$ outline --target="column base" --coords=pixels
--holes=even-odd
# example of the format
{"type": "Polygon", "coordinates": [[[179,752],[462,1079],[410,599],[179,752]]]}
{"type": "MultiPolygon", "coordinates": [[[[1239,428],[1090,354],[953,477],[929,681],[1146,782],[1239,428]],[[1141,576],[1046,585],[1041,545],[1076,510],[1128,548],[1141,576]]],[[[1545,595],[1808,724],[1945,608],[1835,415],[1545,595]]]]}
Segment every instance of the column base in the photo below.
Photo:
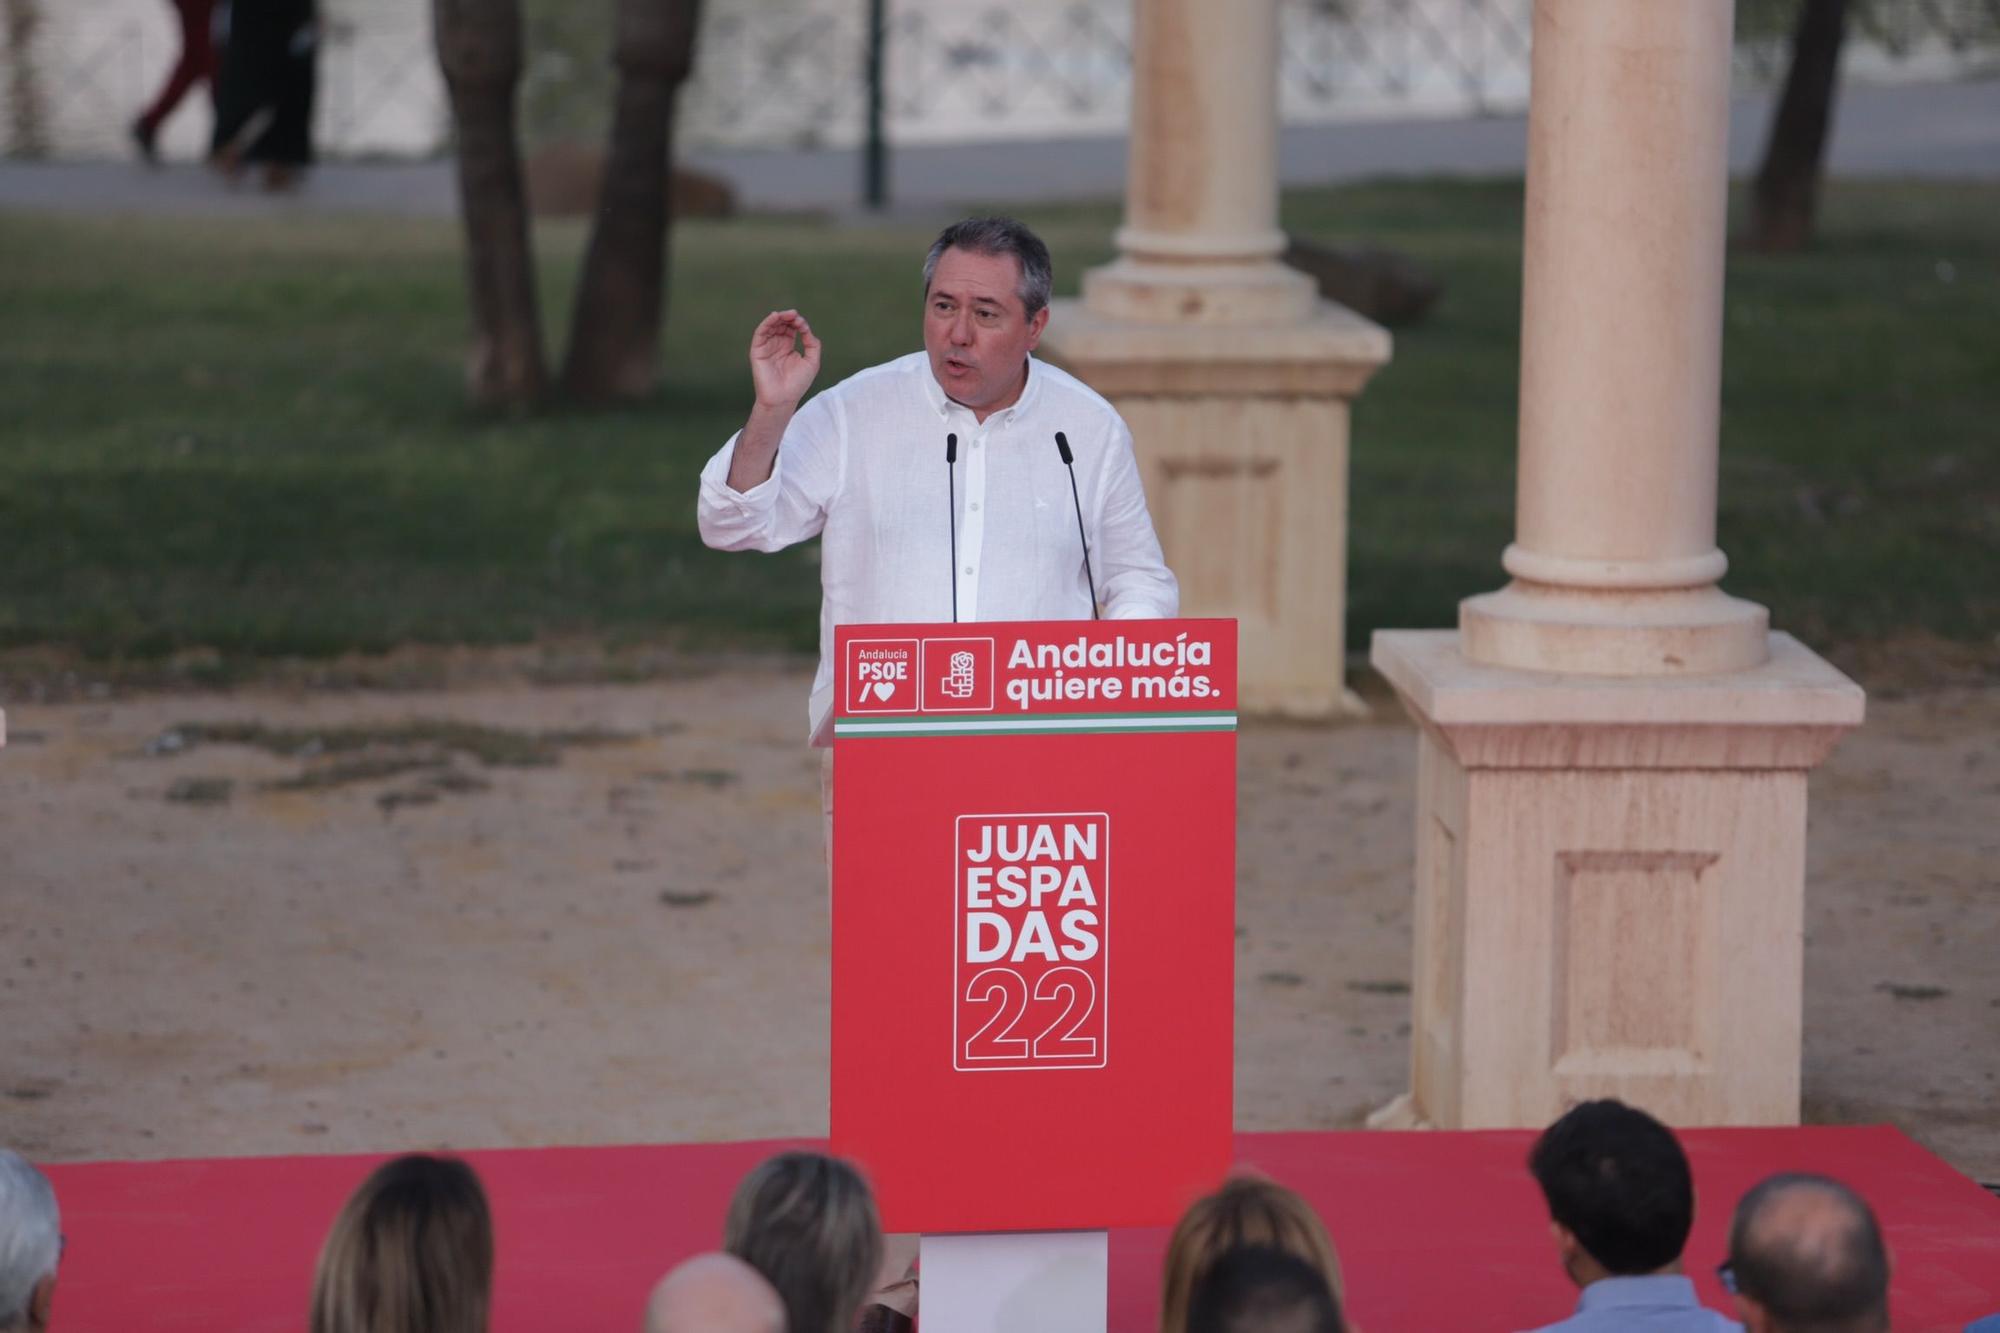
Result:
{"type": "Polygon", "coordinates": [[[1520,670],[1625,677],[1700,675],[1745,671],[1761,665],[1767,659],[1768,611],[1761,605],[1729,596],[1713,586],[1682,589],[1579,589],[1516,580],[1500,590],[1463,600],[1458,621],[1467,660],[1520,670]]]}
{"type": "Polygon", "coordinates": [[[1408,1131],[1435,1129],[1434,1125],[1424,1118],[1411,1093],[1405,1091],[1366,1117],[1365,1127],[1372,1130],[1408,1131]]]}
{"type": "Polygon", "coordinates": [[[1045,355],[1115,402],[1132,430],[1150,508],[1168,563],[1180,580],[1183,615],[1234,617],[1240,621],[1239,705],[1247,713],[1308,718],[1338,717],[1355,706],[1343,680],[1348,401],[1389,356],[1388,333],[1342,307],[1320,301],[1302,322],[1229,326],[1140,323],[1106,319],[1077,301],[1058,302],[1042,347],[1045,355]]]}
{"type": "Polygon", "coordinates": [[[1272,259],[1247,262],[1165,262],[1126,256],[1085,272],[1082,281],[1083,304],[1101,319],[1148,323],[1223,325],[1303,322],[1311,318],[1320,299],[1312,277],[1272,259]]]}
{"type": "Polygon", "coordinates": [[[1750,670],[1703,677],[1627,679],[1527,672],[1470,661],[1452,631],[1379,631],[1371,657],[1420,727],[1411,1095],[1370,1123],[1469,1128],[1544,1126],[1577,1099],[1616,1095],[1679,1125],[1796,1123],[1799,1108],[1806,775],[1864,715],[1861,688],[1787,635],[1769,635],[1766,662],[1750,670]]]}

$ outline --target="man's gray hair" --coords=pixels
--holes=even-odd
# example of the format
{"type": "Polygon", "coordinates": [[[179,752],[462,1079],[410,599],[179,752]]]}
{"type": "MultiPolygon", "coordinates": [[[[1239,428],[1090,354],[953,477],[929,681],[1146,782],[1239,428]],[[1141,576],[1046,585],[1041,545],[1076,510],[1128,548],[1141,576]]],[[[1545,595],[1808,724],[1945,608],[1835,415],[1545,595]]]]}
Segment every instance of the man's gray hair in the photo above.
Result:
{"type": "Polygon", "coordinates": [[[923,267],[924,290],[927,295],[939,260],[948,249],[956,248],[987,256],[1009,255],[1016,259],[1021,274],[1016,291],[1024,307],[1025,316],[1030,320],[1050,303],[1053,275],[1051,255],[1045,243],[1022,222],[1008,216],[967,218],[945,228],[931,245],[923,267]]]}
{"type": "Polygon", "coordinates": [[[26,1326],[35,1287],[56,1269],[61,1249],[59,1209],[52,1186],[40,1170],[13,1151],[0,1149],[0,1330],[26,1326]]]}

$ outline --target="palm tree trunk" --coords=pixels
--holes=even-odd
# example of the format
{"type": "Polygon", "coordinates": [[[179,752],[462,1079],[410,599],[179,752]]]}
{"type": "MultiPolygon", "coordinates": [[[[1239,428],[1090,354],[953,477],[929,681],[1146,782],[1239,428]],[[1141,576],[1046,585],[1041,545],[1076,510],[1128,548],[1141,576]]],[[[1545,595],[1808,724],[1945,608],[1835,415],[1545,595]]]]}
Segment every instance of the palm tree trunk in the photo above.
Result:
{"type": "Polygon", "coordinates": [[[672,133],[676,96],[691,69],[700,0],[618,0],[614,61],[619,74],[610,139],[596,220],[578,289],[568,353],[563,370],[564,388],[581,402],[641,399],[658,384],[658,347],[666,300],[672,133]]]}
{"type": "Polygon", "coordinates": [[[448,89],[457,138],[457,175],[466,243],[474,338],[468,369],[469,394],[476,405],[519,409],[531,406],[543,395],[546,384],[525,190],[517,140],[516,93],[522,70],[522,23],[518,0],[432,0],[435,36],[440,64],[448,89]]]}
{"type": "Polygon", "coordinates": [[[1764,159],[1753,188],[1751,231],[1745,242],[1752,249],[1785,253],[1802,249],[1811,238],[1838,77],[1840,52],[1845,36],[1848,0],[1803,0],[1793,38],[1791,59],[1779,104],[1774,114],[1764,159]]]}

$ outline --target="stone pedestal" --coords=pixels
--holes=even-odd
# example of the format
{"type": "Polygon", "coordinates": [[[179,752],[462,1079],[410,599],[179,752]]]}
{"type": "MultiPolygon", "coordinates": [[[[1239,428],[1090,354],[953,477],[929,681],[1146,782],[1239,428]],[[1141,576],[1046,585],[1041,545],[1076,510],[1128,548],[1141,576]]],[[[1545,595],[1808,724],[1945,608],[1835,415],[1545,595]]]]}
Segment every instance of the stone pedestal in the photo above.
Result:
{"type": "Polygon", "coordinates": [[[1238,325],[1142,323],[1104,315],[1084,302],[1057,302],[1042,351],[1113,401],[1133,431],[1149,505],[1168,562],[1181,583],[1181,614],[1240,619],[1240,703],[1244,711],[1306,717],[1332,716],[1352,701],[1343,684],[1349,402],[1391,354],[1388,333],[1342,307],[1318,301],[1297,322],[1238,325]]]}
{"type": "Polygon", "coordinates": [[[1706,677],[1619,678],[1533,672],[1469,662],[1452,631],[1379,631],[1371,658],[1420,727],[1411,1093],[1377,1115],[1377,1126],[1541,1127],[1581,1098],[1616,1095],[1678,1126],[1796,1123],[1799,1112],[1806,775],[1863,716],[1862,689],[1788,635],[1769,635],[1767,660],[1752,670],[1706,677]]]}

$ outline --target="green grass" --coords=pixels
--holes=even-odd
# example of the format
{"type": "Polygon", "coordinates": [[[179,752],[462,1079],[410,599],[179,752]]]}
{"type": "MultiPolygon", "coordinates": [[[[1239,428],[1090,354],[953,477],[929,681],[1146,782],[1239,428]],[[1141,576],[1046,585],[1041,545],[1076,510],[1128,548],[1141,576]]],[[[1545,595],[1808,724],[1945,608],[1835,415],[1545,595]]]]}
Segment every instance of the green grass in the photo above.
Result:
{"type": "MultiPolygon", "coordinates": [[[[463,302],[456,227],[443,223],[0,219],[0,645],[55,644],[125,661],[208,647],[232,660],[384,649],[402,642],[499,643],[582,635],[605,642],[810,647],[817,629],[814,553],[721,556],[702,549],[692,522],[696,472],[747,408],[746,335],[764,310],[797,304],[827,342],[821,384],[916,345],[915,261],[931,228],[756,219],[679,228],[662,394],[634,411],[483,420],[462,408],[463,302]]],[[[1832,190],[1819,250],[1799,259],[1732,257],[1726,321],[1721,542],[1733,561],[1726,587],[1772,606],[1775,622],[1825,646],[1920,632],[1991,645],[2000,621],[2000,256],[2000,186],[1864,185],[1832,190]]],[[[1289,228],[1403,247],[1443,276],[1448,290],[1425,325],[1399,332],[1395,360],[1369,387],[1355,413],[1349,637],[1359,646],[1374,627],[1449,624],[1458,598],[1502,582],[1497,556],[1511,534],[1520,200],[1518,183],[1413,183],[1298,192],[1284,202],[1289,228]]],[[[1033,211],[1060,258],[1059,288],[1108,256],[1113,207],[1033,211]]],[[[573,226],[540,229],[546,322],[561,327],[582,237],[573,226]]]]}

